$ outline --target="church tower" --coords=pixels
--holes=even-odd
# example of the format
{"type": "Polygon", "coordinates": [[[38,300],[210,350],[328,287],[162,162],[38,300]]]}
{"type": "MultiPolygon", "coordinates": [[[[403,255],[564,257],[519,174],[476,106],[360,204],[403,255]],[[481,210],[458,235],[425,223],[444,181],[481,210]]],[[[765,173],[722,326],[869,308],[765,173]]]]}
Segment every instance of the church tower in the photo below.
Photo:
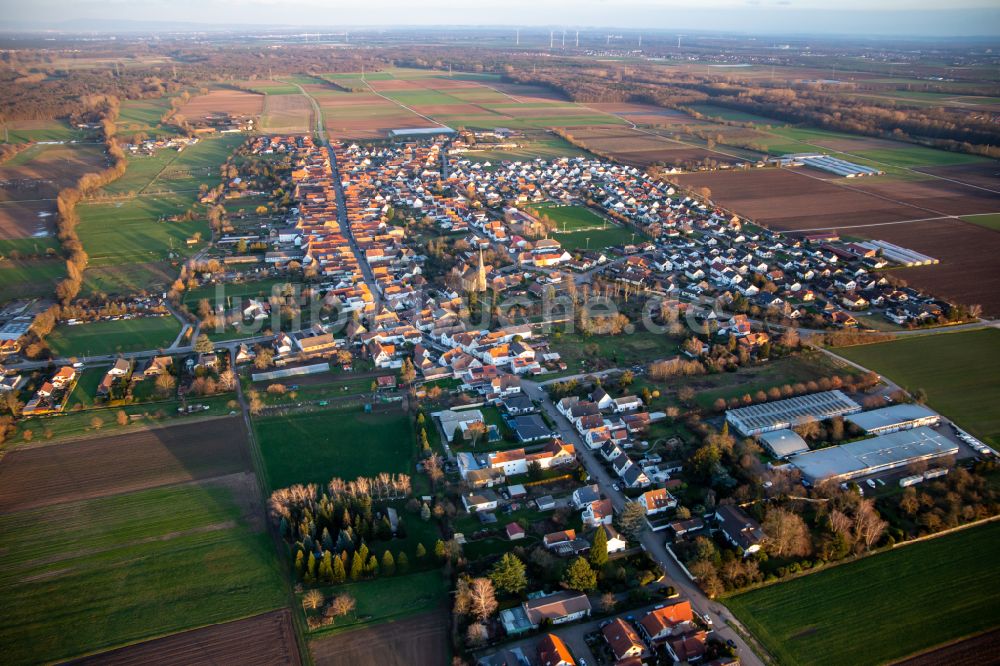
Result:
{"type": "Polygon", "coordinates": [[[487,284],[486,271],[484,263],[482,247],[479,247],[479,261],[476,285],[476,291],[481,292],[485,292],[487,289],[487,284]]]}

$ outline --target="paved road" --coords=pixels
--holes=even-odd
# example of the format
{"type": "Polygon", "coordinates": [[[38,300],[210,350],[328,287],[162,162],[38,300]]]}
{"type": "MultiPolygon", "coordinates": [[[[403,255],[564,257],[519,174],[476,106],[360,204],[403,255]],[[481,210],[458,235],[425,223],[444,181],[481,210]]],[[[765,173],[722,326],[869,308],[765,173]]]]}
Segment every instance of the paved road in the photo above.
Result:
{"type": "MultiPolygon", "coordinates": [[[[692,605],[698,613],[707,614],[712,619],[716,635],[725,640],[733,640],[737,645],[742,663],[752,666],[764,666],[762,662],[742,638],[729,625],[738,623],[722,604],[708,599],[703,593],[684,573],[679,565],[667,551],[665,545],[665,537],[646,529],[640,540],[643,548],[661,567],[672,584],[692,605]]],[[[617,481],[598,460],[596,452],[587,447],[574,428],[556,408],[541,385],[524,379],[521,387],[531,399],[539,401],[545,411],[558,426],[562,438],[576,447],[579,459],[595,482],[599,484],[604,495],[611,499],[616,512],[621,512],[627,500],[622,493],[614,490],[612,484],[617,481]]]]}

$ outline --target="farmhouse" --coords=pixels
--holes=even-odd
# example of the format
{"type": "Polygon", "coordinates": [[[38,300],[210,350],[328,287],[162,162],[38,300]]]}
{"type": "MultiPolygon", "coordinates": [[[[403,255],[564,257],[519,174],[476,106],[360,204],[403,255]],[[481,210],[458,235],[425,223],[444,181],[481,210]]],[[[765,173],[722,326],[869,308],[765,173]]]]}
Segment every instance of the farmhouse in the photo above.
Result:
{"type": "Polygon", "coordinates": [[[839,390],[832,390],[748,406],[727,411],[725,420],[741,434],[745,436],[752,436],[771,431],[785,429],[812,420],[821,420],[855,413],[861,411],[861,407],[839,390]]]}
{"type": "Polygon", "coordinates": [[[894,432],[876,437],[799,454],[789,458],[789,462],[801,471],[805,480],[814,484],[828,480],[848,480],[904,467],[914,462],[931,460],[958,454],[958,445],[929,427],[922,426],[907,430],[894,432]]]}

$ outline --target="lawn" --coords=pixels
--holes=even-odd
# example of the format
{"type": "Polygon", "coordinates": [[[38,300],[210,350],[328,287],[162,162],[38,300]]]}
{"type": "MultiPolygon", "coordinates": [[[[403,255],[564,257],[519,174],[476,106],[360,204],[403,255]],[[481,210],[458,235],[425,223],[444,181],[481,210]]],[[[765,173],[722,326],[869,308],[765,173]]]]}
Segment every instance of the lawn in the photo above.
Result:
{"type": "MultiPolygon", "coordinates": [[[[448,587],[439,569],[395,577],[386,577],[328,588],[321,588],[328,594],[347,593],[356,599],[357,607],[353,615],[338,620],[334,625],[311,633],[310,636],[329,635],[362,627],[396,620],[440,607],[447,597],[448,587]]],[[[429,557],[433,557],[433,548],[428,545],[429,557]]]]}
{"type": "Polygon", "coordinates": [[[130,493],[0,516],[0,587],[5,601],[0,610],[0,644],[4,644],[5,664],[54,662],[190,628],[235,619],[280,607],[285,599],[282,576],[270,539],[263,533],[252,533],[243,518],[239,499],[225,487],[186,485],[130,493]]]}
{"type": "Polygon", "coordinates": [[[782,664],[882,664],[934,646],[995,627],[1000,621],[1000,569],[995,564],[996,545],[1000,539],[1000,524],[994,523],[873,556],[727,599],[727,606],[782,664]]]}
{"type": "Polygon", "coordinates": [[[527,207],[528,210],[537,216],[546,216],[555,222],[555,229],[560,232],[572,232],[584,230],[606,229],[609,225],[605,219],[586,206],[549,204],[540,204],[527,207]]]}
{"type": "Polygon", "coordinates": [[[164,148],[151,155],[130,155],[127,159],[127,169],[124,175],[104,188],[105,192],[115,194],[141,191],[148,188],[156,191],[169,190],[197,190],[202,183],[212,188],[221,181],[219,167],[237,146],[244,142],[244,136],[236,134],[204,139],[192,146],[185,147],[181,152],[171,148],[164,148]]]}
{"type": "Polygon", "coordinates": [[[1000,445],[1000,379],[1000,329],[987,329],[911,337],[890,342],[837,349],[836,353],[884,375],[911,391],[920,388],[926,390],[929,405],[984,441],[995,446],[1000,445]]]}
{"type": "Polygon", "coordinates": [[[46,339],[49,346],[55,353],[62,357],[103,355],[117,352],[136,351],[169,347],[180,331],[180,325],[173,316],[147,317],[129,320],[103,321],[72,326],[60,325],[46,339]]]}
{"type": "Polygon", "coordinates": [[[401,411],[394,411],[368,414],[357,408],[338,410],[329,409],[316,412],[271,416],[255,419],[254,425],[271,488],[282,488],[297,483],[314,483],[325,484],[333,477],[352,479],[361,476],[374,476],[381,472],[400,473],[413,473],[413,459],[415,448],[409,417],[401,411]]]}
{"type": "Polygon", "coordinates": [[[709,104],[690,104],[690,108],[706,116],[713,118],[720,118],[724,120],[765,125],[780,126],[786,123],[783,121],[754,114],[709,104]]]}
{"type": "Polygon", "coordinates": [[[579,250],[597,250],[614,246],[620,246],[644,239],[644,235],[626,228],[609,224],[606,229],[595,229],[565,233],[561,232],[553,233],[552,238],[559,241],[563,248],[571,252],[579,250]]]}

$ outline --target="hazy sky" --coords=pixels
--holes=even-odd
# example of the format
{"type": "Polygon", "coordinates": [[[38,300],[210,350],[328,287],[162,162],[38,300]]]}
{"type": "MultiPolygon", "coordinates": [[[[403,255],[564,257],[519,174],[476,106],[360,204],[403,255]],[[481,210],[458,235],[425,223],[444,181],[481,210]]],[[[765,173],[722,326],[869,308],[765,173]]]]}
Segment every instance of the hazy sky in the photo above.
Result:
{"type": "Polygon", "coordinates": [[[115,21],[174,21],[240,25],[255,24],[331,26],[354,25],[496,25],[611,26],[629,28],[725,30],[761,33],[820,33],[908,35],[1000,35],[1000,0],[464,0],[457,2],[435,0],[0,0],[3,17],[0,26],[19,26],[29,23],[39,26],[72,27],[72,21],[85,21],[86,28],[93,28],[91,21],[107,21],[110,29],[115,21]]]}

